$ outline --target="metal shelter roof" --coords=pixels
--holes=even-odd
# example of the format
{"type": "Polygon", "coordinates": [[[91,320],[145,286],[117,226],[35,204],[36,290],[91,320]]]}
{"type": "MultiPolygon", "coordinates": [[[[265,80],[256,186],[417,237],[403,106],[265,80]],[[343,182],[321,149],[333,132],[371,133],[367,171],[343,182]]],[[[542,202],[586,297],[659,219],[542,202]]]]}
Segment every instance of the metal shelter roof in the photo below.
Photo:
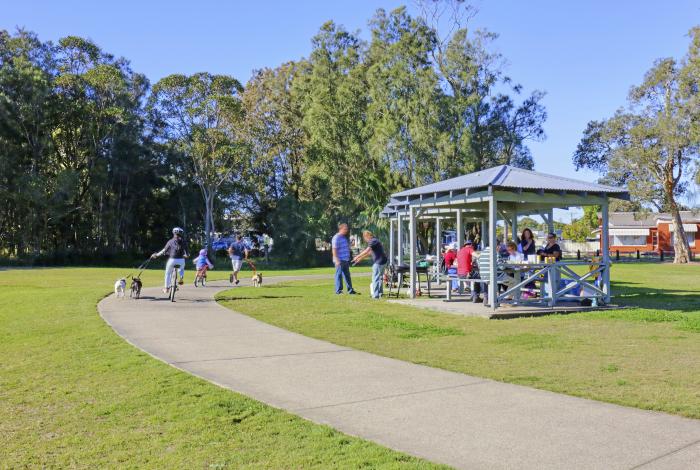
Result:
{"type": "Polygon", "coordinates": [[[499,166],[399,192],[392,194],[392,200],[389,205],[392,205],[393,199],[439,193],[445,193],[480,188],[494,188],[532,190],[551,192],[559,192],[563,191],[576,192],[597,193],[625,199],[629,197],[628,193],[625,189],[572,179],[519,168],[507,165],[499,166]]]}

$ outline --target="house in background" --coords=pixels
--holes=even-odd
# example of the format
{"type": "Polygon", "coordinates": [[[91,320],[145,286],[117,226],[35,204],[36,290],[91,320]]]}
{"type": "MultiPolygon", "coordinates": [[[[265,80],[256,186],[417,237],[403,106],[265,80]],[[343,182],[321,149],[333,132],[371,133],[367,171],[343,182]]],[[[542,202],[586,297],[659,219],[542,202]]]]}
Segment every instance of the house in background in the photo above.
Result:
{"type": "MultiPolygon", "coordinates": [[[[673,252],[673,241],[674,233],[671,214],[667,213],[653,213],[611,212],[609,216],[609,244],[611,252],[618,251],[622,253],[639,251],[644,252],[673,252]]],[[[688,211],[681,211],[681,218],[691,250],[695,254],[700,254],[700,212],[688,211]]]]}

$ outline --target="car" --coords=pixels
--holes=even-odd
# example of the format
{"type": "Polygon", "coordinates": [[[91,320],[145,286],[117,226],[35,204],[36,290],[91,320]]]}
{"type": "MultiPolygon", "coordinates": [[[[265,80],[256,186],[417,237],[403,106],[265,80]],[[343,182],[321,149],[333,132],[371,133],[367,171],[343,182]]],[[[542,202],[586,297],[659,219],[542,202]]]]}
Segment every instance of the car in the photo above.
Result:
{"type": "Polygon", "coordinates": [[[220,238],[211,242],[211,248],[216,251],[221,250],[226,250],[230,245],[233,241],[233,240],[234,239],[226,237],[228,238],[220,238]]]}

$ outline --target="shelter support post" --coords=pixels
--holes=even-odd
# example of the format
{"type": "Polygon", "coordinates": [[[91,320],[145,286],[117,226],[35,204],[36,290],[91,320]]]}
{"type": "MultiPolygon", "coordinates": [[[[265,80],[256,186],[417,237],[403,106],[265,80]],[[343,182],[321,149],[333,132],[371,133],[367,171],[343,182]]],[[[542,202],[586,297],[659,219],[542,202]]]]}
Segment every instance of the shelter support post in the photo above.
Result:
{"type": "Polygon", "coordinates": [[[480,228],[481,242],[482,248],[484,248],[489,245],[488,244],[488,235],[487,230],[486,223],[484,219],[480,219],[480,228]]]}
{"type": "Polygon", "coordinates": [[[389,223],[389,252],[390,250],[389,256],[390,262],[393,264],[395,261],[395,245],[394,228],[395,222],[394,218],[390,218],[389,223]]]}
{"type": "Polygon", "coordinates": [[[463,221],[462,215],[463,215],[461,210],[457,210],[456,215],[456,231],[458,248],[459,246],[460,248],[463,244],[463,236],[464,232],[463,221]]]}
{"type": "Polygon", "coordinates": [[[512,215],[511,223],[512,241],[517,243],[518,239],[518,229],[517,216],[517,212],[514,211],[512,215]]]}
{"type": "Polygon", "coordinates": [[[402,216],[399,212],[397,215],[397,253],[396,251],[397,261],[396,259],[398,265],[401,265],[403,261],[403,248],[402,244],[403,238],[402,216]]]}
{"type": "Polygon", "coordinates": [[[547,217],[548,231],[549,233],[553,233],[555,229],[554,228],[553,209],[549,209],[547,217]]]}
{"type": "Polygon", "coordinates": [[[417,225],[416,221],[417,217],[417,209],[413,207],[409,207],[410,212],[409,219],[409,231],[410,235],[409,239],[410,243],[409,253],[410,273],[410,298],[415,298],[416,294],[417,272],[416,273],[417,249],[417,225]]]}
{"type": "Polygon", "coordinates": [[[489,294],[489,300],[492,309],[496,309],[498,304],[497,293],[498,293],[497,276],[497,257],[498,255],[496,243],[497,211],[497,202],[494,196],[489,198],[489,251],[489,266],[490,276],[488,288],[489,294]]]}
{"type": "Polygon", "coordinates": [[[608,199],[606,195],[603,203],[601,205],[601,210],[602,228],[601,232],[602,250],[602,263],[605,267],[602,278],[604,297],[604,301],[606,304],[610,302],[611,293],[610,288],[610,267],[609,244],[609,224],[608,199]]]}
{"type": "Polygon", "coordinates": [[[440,217],[436,217],[435,222],[435,233],[436,241],[435,245],[436,249],[435,250],[436,258],[435,256],[436,264],[436,279],[439,286],[441,281],[440,271],[442,252],[442,238],[441,231],[442,233],[441,221],[440,217]]]}

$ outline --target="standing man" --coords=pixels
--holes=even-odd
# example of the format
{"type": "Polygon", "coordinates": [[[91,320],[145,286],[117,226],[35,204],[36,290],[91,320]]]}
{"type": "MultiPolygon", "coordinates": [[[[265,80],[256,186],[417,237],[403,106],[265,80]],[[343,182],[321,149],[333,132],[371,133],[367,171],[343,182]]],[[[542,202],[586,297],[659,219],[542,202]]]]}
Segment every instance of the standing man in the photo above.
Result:
{"type": "MultiPolygon", "coordinates": [[[[457,274],[460,279],[468,279],[472,270],[474,250],[473,247],[473,240],[469,237],[464,243],[463,247],[458,251],[456,259],[457,261],[457,274]]],[[[462,284],[458,282],[458,289],[461,294],[462,288],[462,284]]]]}
{"type": "Polygon", "coordinates": [[[335,276],[335,290],[336,294],[341,294],[343,290],[343,278],[347,286],[347,290],[348,294],[356,294],[356,291],[353,289],[350,274],[350,266],[351,254],[348,236],[349,232],[349,228],[347,223],[339,223],[337,232],[331,240],[333,261],[336,269],[335,276]]]}
{"type": "Polygon", "coordinates": [[[380,241],[373,235],[371,231],[365,230],[363,233],[363,239],[368,244],[367,248],[357,255],[352,261],[354,265],[366,257],[371,253],[373,258],[371,292],[371,297],[375,299],[381,298],[383,291],[383,273],[388,260],[382,245],[380,241]]]}
{"type": "Polygon", "coordinates": [[[238,278],[238,274],[242,267],[243,259],[248,257],[249,252],[242,240],[242,235],[237,235],[235,241],[231,243],[228,249],[228,253],[231,260],[233,273],[230,277],[230,283],[238,285],[240,281],[238,278]]]}

